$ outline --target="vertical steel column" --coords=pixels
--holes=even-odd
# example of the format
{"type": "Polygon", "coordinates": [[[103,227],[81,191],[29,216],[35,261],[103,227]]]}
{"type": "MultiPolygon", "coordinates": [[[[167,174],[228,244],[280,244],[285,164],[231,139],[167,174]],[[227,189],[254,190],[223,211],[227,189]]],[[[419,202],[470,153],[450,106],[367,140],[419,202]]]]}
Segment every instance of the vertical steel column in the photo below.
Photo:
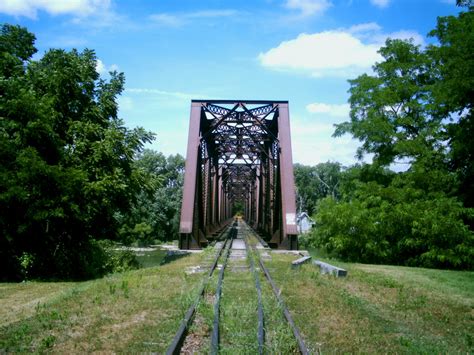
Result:
{"type": "Polygon", "coordinates": [[[280,144],[280,154],[279,165],[281,184],[281,201],[283,236],[283,241],[279,247],[289,249],[298,249],[297,237],[296,214],[296,207],[295,188],[291,145],[291,138],[289,120],[289,108],[287,103],[285,104],[279,104],[278,127],[278,137],[280,144]]]}
{"type": "Polygon", "coordinates": [[[259,167],[257,167],[256,181],[255,188],[255,197],[254,195],[255,201],[255,218],[253,226],[253,228],[257,229],[259,224],[260,218],[260,187],[261,173],[259,167]]]}
{"type": "Polygon", "coordinates": [[[192,102],[191,107],[190,120],[187,150],[185,165],[185,171],[183,191],[183,197],[181,209],[180,228],[180,236],[179,247],[182,249],[189,249],[200,248],[199,242],[192,236],[196,189],[197,179],[197,169],[201,168],[198,164],[198,158],[200,142],[200,130],[201,108],[201,104],[192,102]]]}
{"type": "Polygon", "coordinates": [[[224,220],[223,216],[222,215],[222,168],[218,168],[216,163],[217,173],[217,183],[216,190],[217,188],[216,194],[217,198],[216,205],[216,211],[217,215],[216,216],[218,225],[220,226],[224,220]]]}

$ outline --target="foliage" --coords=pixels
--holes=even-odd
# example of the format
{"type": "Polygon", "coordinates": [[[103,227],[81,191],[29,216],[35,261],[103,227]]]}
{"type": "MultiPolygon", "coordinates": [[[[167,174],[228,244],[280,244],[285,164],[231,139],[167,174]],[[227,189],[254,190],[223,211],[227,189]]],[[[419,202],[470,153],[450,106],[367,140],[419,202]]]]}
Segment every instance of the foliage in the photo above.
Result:
{"type": "Polygon", "coordinates": [[[295,164],[294,167],[295,182],[297,193],[297,202],[300,211],[307,211],[309,215],[312,215],[316,210],[317,201],[327,196],[339,197],[339,185],[342,172],[342,167],[340,163],[334,162],[328,162],[324,163],[321,163],[315,166],[307,166],[300,164],[295,164]]]}
{"type": "Polygon", "coordinates": [[[472,111],[474,61],[472,53],[474,42],[474,19],[471,6],[468,11],[455,16],[439,18],[437,27],[431,34],[439,39],[439,44],[423,49],[409,41],[388,39],[385,46],[379,50],[384,60],[374,66],[374,75],[363,74],[350,82],[350,121],[336,126],[335,137],[348,133],[363,143],[358,151],[359,158],[368,153],[373,154],[373,163],[351,167],[342,174],[339,201],[331,197],[321,200],[317,209],[316,230],[310,238],[313,245],[324,248],[345,259],[373,263],[389,263],[416,266],[472,269],[474,257],[474,214],[473,210],[474,174],[472,134],[474,130],[472,111]],[[389,167],[398,162],[409,163],[409,170],[398,173],[390,172],[389,167]]]}
{"type": "Polygon", "coordinates": [[[239,216],[243,216],[244,212],[244,203],[240,201],[235,201],[232,207],[232,214],[235,215],[239,216]]]}
{"type": "Polygon", "coordinates": [[[25,271],[25,255],[29,255],[27,269],[30,276],[49,276],[70,278],[96,276],[97,272],[89,266],[95,264],[94,240],[119,237],[116,213],[127,213],[138,192],[149,187],[147,175],[133,165],[133,158],[154,136],[141,128],[127,129],[118,117],[116,98],[123,91],[124,77],[123,73],[112,72],[108,81],[100,78],[96,70],[96,56],[92,50],[76,51],[48,50],[40,60],[35,61],[30,58],[36,52],[33,35],[20,26],[2,25],[0,39],[0,211],[0,254],[2,278],[20,277],[25,271]]]}
{"type": "Polygon", "coordinates": [[[116,244],[108,240],[102,240],[96,242],[97,248],[98,251],[105,254],[100,258],[95,258],[95,260],[105,260],[106,262],[102,264],[102,274],[122,272],[139,268],[139,264],[135,254],[131,250],[124,248],[117,248],[116,244]]]}
{"type": "Polygon", "coordinates": [[[141,245],[148,245],[152,243],[156,240],[170,240],[177,239],[179,230],[179,222],[184,174],[184,158],[178,154],[173,156],[166,157],[162,154],[151,150],[146,149],[136,156],[135,167],[153,178],[157,187],[150,191],[140,191],[130,212],[120,216],[121,224],[120,232],[124,240],[128,242],[136,242],[141,245]]]}
{"type": "MultiPolygon", "coordinates": [[[[433,94],[437,108],[443,116],[455,112],[454,121],[446,125],[447,133],[449,138],[450,156],[450,169],[457,174],[459,181],[458,194],[466,206],[474,207],[474,142],[472,138],[474,131],[473,105],[474,89],[474,58],[472,49],[474,45],[474,13],[472,7],[466,12],[461,12],[458,17],[451,16],[438,18],[437,28],[430,33],[431,36],[436,36],[441,44],[440,46],[429,46],[428,52],[437,65],[438,70],[437,74],[440,78],[433,87],[433,94]]],[[[472,6],[472,2],[465,2],[464,6],[472,6]]]]}
{"type": "Polygon", "coordinates": [[[351,81],[350,98],[351,109],[350,113],[351,121],[336,125],[335,137],[349,132],[363,143],[357,154],[361,156],[365,153],[374,153],[374,164],[385,165],[390,164],[397,160],[407,159],[413,162],[428,155],[443,154],[444,145],[439,144],[442,137],[442,117],[434,114],[429,89],[434,79],[431,74],[431,61],[426,53],[409,41],[387,39],[386,46],[380,49],[379,53],[384,57],[384,61],[374,66],[375,76],[363,75],[351,81]]]}
{"type": "Polygon", "coordinates": [[[374,263],[382,263],[444,268],[472,268],[474,257],[474,235],[463,221],[474,217],[474,211],[466,209],[454,198],[449,198],[442,194],[427,197],[425,191],[407,186],[392,185],[384,187],[374,182],[360,183],[353,199],[337,202],[330,197],[321,201],[316,219],[317,227],[314,232],[313,246],[325,249],[347,260],[374,263]]]}

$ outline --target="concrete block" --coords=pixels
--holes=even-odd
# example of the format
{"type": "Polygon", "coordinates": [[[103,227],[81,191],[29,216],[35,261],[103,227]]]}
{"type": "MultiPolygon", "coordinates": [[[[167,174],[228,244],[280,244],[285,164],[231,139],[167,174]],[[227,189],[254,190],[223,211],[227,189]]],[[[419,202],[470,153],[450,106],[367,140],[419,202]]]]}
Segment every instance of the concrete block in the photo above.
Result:
{"type": "Polygon", "coordinates": [[[331,274],[336,276],[337,277],[343,277],[347,276],[347,271],[343,269],[329,264],[318,260],[315,260],[313,263],[319,267],[322,274],[331,274]]]}
{"type": "Polygon", "coordinates": [[[306,263],[310,261],[312,257],[310,256],[305,256],[293,261],[292,264],[292,268],[296,268],[300,266],[305,263],[306,263]]]}

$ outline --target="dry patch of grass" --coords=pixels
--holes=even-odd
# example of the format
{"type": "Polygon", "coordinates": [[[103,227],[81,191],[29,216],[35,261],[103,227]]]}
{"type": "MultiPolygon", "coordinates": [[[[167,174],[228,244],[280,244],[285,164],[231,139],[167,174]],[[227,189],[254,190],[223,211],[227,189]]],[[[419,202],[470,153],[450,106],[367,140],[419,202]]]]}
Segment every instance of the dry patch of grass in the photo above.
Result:
{"type": "Polygon", "coordinates": [[[0,305],[0,324],[4,326],[16,321],[34,315],[38,305],[49,302],[56,298],[61,296],[64,292],[76,285],[76,283],[70,282],[42,283],[40,282],[25,282],[21,283],[8,283],[0,284],[0,305]]]}

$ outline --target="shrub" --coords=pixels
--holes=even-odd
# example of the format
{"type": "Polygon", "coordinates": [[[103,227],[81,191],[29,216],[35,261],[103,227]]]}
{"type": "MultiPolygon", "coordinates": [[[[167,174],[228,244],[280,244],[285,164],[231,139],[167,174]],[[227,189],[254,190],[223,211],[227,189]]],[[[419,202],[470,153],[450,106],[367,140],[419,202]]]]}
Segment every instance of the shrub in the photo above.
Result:
{"type": "Polygon", "coordinates": [[[400,264],[404,265],[443,268],[472,269],[474,257],[474,234],[465,222],[473,219],[474,215],[473,210],[464,208],[458,200],[444,195],[423,194],[421,190],[411,188],[384,187],[375,183],[361,184],[351,200],[338,202],[331,198],[326,198],[320,201],[316,218],[316,226],[310,238],[312,246],[325,249],[346,260],[359,262],[400,264]]]}

